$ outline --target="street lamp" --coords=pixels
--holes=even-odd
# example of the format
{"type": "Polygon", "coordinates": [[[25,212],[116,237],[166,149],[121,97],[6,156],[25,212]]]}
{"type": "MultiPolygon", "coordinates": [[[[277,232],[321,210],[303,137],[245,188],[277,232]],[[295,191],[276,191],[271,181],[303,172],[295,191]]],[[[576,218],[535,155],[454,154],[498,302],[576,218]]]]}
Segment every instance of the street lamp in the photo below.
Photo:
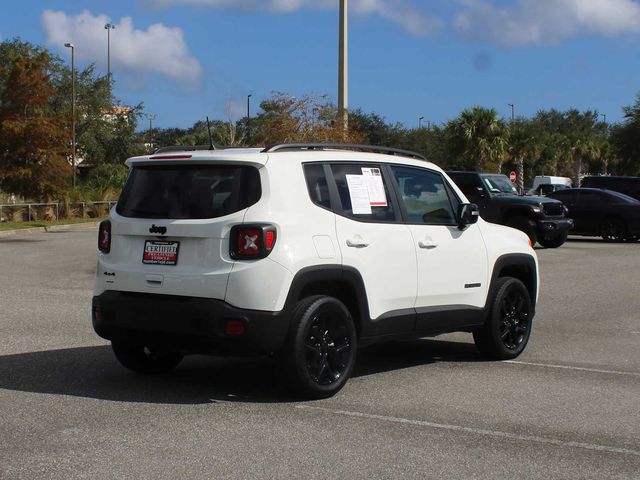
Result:
{"type": "Polygon", "coordinates": [[[606,124],[607,120],[606,121],[607,115],[605,114],[600,114],[603,118],[604,123],[606,124]]]}
{"type": "Polygon", "coordinates": [[[247,97],[247,141],[249,141],[250,135],[250,109],[250,100],[252,96],[252,94],[248,94],[247,97]]]}
{"type": "Polygon", "coordinates": [[[109,82],[110,85],[111,83],[111,77],[110,56],[110,30],[115,29],[115,25],[111,24],[112,23],[108,23],[103,27],[107,30],[108,38],[108,53],[107,57],[108,63],[108,75],[107,75],[109,82]]]}
{"type": "Polygon", "coordinates": [[[75,57],[74,53],[75,47],[73,43],[65,43],[64,46],[71,49],[72,69],[72,135],[72,157],[73,179],[73,188],[76,189],[76,148],[75,119],[75,57]]]}
{"type": "Polygon", "coordinates": [[[422,117],[419,117],[419,129],[423,128],[422,127],[422,121],[424,118],[424,116],[420,116],[422,117]]]}
{"type": "Polygon", "coordinates": [[[152,121],[158,116],[155,114],[148,114],[147,117],[149,120],[149,131],[153,130],[152,129],[152,121]]]}
{"type": "Polygon", "coordinates": [[[511,118],[512,124],[515,118],[515,109],[514,104],[510,103],[506,104],[510,107],[511,107],[511,118]]]}

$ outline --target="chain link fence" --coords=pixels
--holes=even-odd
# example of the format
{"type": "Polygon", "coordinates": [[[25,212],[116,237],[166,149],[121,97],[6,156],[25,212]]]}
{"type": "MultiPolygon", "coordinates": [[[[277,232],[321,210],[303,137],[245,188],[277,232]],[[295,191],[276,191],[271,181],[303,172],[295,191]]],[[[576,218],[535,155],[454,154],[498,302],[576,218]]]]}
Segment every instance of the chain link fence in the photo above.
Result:
{"type": "Polygon", "coordinates": [[[0,204],[0,222],[11,222],[48,221],[75,218],[101,218],[106,216],[111,208],[116,204],[116,201],[96,201],[94,202],[79,202],[67,203],[63,202],[47,203],[0,204]]]}

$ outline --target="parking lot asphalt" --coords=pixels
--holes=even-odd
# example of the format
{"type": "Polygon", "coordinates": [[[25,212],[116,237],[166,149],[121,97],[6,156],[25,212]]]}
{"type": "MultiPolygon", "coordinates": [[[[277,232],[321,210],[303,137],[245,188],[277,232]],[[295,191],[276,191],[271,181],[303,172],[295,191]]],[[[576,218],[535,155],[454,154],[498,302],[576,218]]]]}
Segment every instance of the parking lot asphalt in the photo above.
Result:
{"type": "Polygon", "coordinates": [[[542,285],[531,342],[523,355],[512,362],[487,362],[477,354],[469,334],[455,334],[419,341],[376,346],[361,351],[353,378],[334,399],[301,403],[287,396],[278,383],[274,365],[267,360],[189,357],[170,375],[144,378],[125,371],[115,360],[107,343],[93,333],[88,317],[96,261],[95,232],[52,232],[17,235],[0,239],[0,478],[401,478],[474,479],[478,478],[593,479],[640,479],[640,244],[607,244],[595,239],[574,239],[555,250],[538,250],[542,285]]]}

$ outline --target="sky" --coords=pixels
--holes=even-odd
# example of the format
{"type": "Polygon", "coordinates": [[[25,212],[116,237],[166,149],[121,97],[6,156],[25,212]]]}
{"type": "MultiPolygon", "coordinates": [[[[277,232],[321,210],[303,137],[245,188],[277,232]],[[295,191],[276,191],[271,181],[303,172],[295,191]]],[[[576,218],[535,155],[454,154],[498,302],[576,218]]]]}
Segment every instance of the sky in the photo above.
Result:
{"type": "MultiPolygon", "coordinates": [[[[492,108],[509,120],[513,103],[516,116],[530,117],[543,108],[597,110],[610,122],[622,121],[622,107],[633,104],[640,89],[640,0],[349,0],[349,108],[380,115],[388,122],[416,128],[420,120],[439,125],[457,116],[462,109],[477,106],[492,108]]],[[[337,102],[338,38],[338,0],[22,0],[3,3],[0,18],[0,40],[15,38],[45,46],[70,63],[70,50],[63,44],[73,42],[78,68],[94,63],[101,74],[107,73],[107,33],[110,37],[110,61],[116,96],[128,105],[145,104],[144,127],[151,118],[154,128],[187,127],[205,117],[236,120],[246,115],[249,94],[253,116],[261,101],[280,91],[293,96],[314,95],[337,102]],[[108,32],[104,27],[107,22],[116,27],[108,32]]]]}

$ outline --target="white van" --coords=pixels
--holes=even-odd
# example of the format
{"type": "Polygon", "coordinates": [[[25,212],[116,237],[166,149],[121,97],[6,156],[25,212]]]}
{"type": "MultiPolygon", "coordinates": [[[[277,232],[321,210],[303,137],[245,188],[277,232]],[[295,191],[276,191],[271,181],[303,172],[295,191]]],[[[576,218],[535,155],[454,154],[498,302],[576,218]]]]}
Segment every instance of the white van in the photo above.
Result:
{"type": "Polygon", "coordinates": [[[563,189],[572,187],[572,181],[569,177],[549,176],[536,176],[533,181],[532,188],[527,192],[531,195],[545,195],[563,189]]]}

